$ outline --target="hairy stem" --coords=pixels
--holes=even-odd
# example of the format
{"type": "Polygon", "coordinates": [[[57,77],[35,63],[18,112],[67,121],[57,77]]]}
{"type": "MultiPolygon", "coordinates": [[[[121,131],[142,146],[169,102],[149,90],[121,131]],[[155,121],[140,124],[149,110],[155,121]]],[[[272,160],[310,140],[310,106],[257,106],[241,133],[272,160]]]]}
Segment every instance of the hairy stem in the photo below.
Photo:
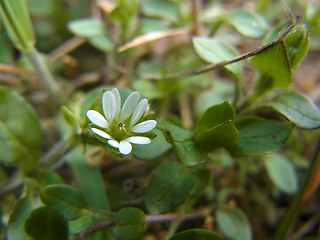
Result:
{"type": "Polygon", "coordinates": [[[41,57],[41,56],[38,51],[34,48],[28,53],[25,53],[27,57],[31,63],[39,80],[43,85],[45,89],[49,94],[52,99],[58,106],[61,105],[61,97],[58,92],[58,87],[53,77],[48,68],[41,57]]]}

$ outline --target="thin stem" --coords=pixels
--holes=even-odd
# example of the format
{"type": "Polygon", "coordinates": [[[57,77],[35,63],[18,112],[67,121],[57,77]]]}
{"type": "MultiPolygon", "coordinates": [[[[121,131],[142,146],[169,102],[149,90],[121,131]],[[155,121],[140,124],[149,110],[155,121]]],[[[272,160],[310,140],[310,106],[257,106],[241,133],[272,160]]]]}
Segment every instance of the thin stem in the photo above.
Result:
{"type": "Polygon", "coordinates": [[[315,171],[317,164],[320,164],[320,158],[319,154],[320,150],[320,139],[318,139],[317,145],[316,145],[313,157],[312,158],[312,163],[308,171],[299,191],[295,196],[292,201],[290,205],[286,215],[280,224],[273,238],[273,240],[281,240],[285,239],[286,236],[289,228],[293,222],[299,209],[299,207],[302,201],[303,196],[309,185],[315,173],[315,171]]]}
{"type": "Polygon", "coordinates": [[[192,2],[193,21],[193,25],[192,34],[196,36],[200,35],[201,31],[199,17],[200,0],[191,0],[192,2]]]}
{"type": "MultiPolygon", "coordinates": [[[[202,217],[204,217],[210,214],[212,210],[212,206],[211,206],[204,208],[195,210],[195,211],[188,214],[176,213],[171,213],[156,215],[146,215],[145,218],[145,222],[147,223],[162,222],[175,221],[181,219],[185,220],[188,219],[192,219],[202,217]]],[[[77,233],[70,235],[69,240],[81,240],[90,235],[102,230],[113,226],[114,224],[114,220],[106,220],[108,221],[103,221],[96,224],[92,225],[85,229],[77,233]]]]}
{"type": "Polygon", "coordinates": [[[175,79],[177,78],[186,77],[193,75],[201,74],[233,63],[243,60],[258,54],[282,41],[285,36],[293,29],[294,25],[292,23],[280,36],[280,37],[273,41],[265,45],[254,50],[244,54],[236,57],[232,59],[221,61],[217,63],[208,64],[200,67],[195,68],[185,71],[178,72],[165,75],[144,74],[142,78],[147,78],[151,80],[175,79]]]}
{"type": "Polygon", "coordinates": [[[42,59],[38,51],[34,48],[28,53],[26,53],[27,58],[29,59],[35,70],[35,72],[39,80],[43,83],[44,87],[54,101],[58,106],[61,105],[61,98],[58,93],[58,87],[53,77],[48,68],[42,59]]]}

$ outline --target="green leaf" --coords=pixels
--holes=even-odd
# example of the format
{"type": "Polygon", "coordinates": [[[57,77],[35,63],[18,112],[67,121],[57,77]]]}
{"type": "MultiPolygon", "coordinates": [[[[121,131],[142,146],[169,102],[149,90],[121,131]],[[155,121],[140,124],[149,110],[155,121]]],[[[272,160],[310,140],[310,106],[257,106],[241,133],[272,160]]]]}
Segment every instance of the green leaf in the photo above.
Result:
{"type": "Polygon", "coordinates": [[[161,91],[157,86],[157,85],[148,80],[140,79],[142,80],[137,80],[133,82],[133,86],[134,88],[135,89],[141,93],[141,94],[149,99],[156,99],[164,97],[164,95],[161,91]]]}
{"type": "Polygon", "coordinates": [[[113,44],[109,38],[105,35],[100,35],[102,36],[96,36],[89,39],[89,43],[98,49],[105,52],[111,52],[113,48],[113,44]]]}
{"type": "Polygon", "coordinates": [[[160,0],[162,1],[156,0],[141,0],[140,6],[143,14],[150,17],[156,17],[161,18],[175,22],[179,21],[178,20],[177,16],[179,16],[179,11],[178,7],[173,1],[167,0],[160,0]]]}
{"type": "Polygon", "coordinates": [[[25,171],[30,170],[36,163],[39,160],[40,148],[42,138],[42,134],[38,118],[35,112],[32,108],[20,95],[9,89],[4,87],[0,87],[0,135],[1,147],[1,161],[6,162],[19,162],[25,171]]]}
{"type": "Polygon", "coordinates": [[[287,54],[287,49],[283,43],[278,43],[266,49],[262,52],[254,56],[250,61],[255,68],[259,71],[261,76],[257,81],[255,85],[255,96],[259,97],[261,95],[268,92],[277,87],[282,88],[286,88],[290,85],[292,77],[292,70],[290,65],[290,61],[287,54]]]}
{"type": "Polygon", "coordinates": [[[132,207],[125,207],[127,208],[123,208],[116,214],[115,219],[115,226],[110,229],[112,235],[118,240],[138,240],[142,239],[145,229],[145,220],[144,213],[141,209],[132,207]]]}
{"type": "Polygon", "coordinates": [[[17,201],[12,212],[9,220],[8,231],[8,239],[21,240],[27,240],[27,237],[25,233],[23,228],[24,224],[25,221],[34,208],[33,201],[32,203],[32,198],[29,193],[28,187],[25,191],[25,192],[23,197],[17,201]]]}
{"type": "Polygon", "coordinates": [[[186,200],[190,193],[193,188],[195,182],[191,174],[187,170],[182,168],[178,165],[173,163],[165,163],[158,168],[153,174],[147,187],[146,196],[146,206],[149,212],[153,214],[158,214],[168,212],[172,210],[180,205],[186,200]]]}
{"type": "Polygon", "coordinates": [[[196,137],[196,139],[201,147],[209,151],[211,151],[219,147],[227,146],[236,141],[239,136],[238,132],[234,124],[234,120],[235,116],[234,110],[231,104],[225,101],[224,103],[210,107],[206,111],[201,117],[198,122],[196,127],[198,134],[196,137]]]}
{"type": "Polygon", "coordinates": [[[100,36],[105,34],[105,27],[103,23],[99,20],[98,19],[86,18],[87,19],[82,19],[74,20],[68,23],[68,28],[71,32],[77,36],[81,37],[90,38],[100,36]]]}
{"type": "Polygon", "coordinates": [[[157,135],[157,136],[151,140],[151,143],[146,145],[134,145],[133,148],[132,154],[136,157],[143,160],[149,160],[154,159],[159,157],[166,152],[172,147],[166,140],[161,130],[155,129],[151,131],[157,135]]]}
{"type": "Polygon", "coordinates": [[[268,155],[264,156],[264,163],[267,170],[267,172],[271,180],[276,187],[283,192],[290,194],[294,194],[298,189],[298,177],[294,166],[285,156],[278,154],[271,154],[273,155],[268,155]]]}
{"type": "Polygon", "coordinates": [[[240,208],[234,207],[235,208],[227,209],[219,208],[216,212],[216,218],[219,226],[223,233],[231,240],[251,240],[252,238],[252,234],[251,227],[248,220],[246,216],[240,208]]]}
{"type": "Polygon", "coordinates": [[[269,26],[268,27],[268,22],[261,15],[256,12],[245,10],[237,10],[226,16],[225,21],[236,29],[238,32],[247,37],[258,38],[263,36],[267,33],[269,26]]]}
{"type": "Polygon", "coordinates": [[[64,215],[65,218],[69,220],[74,220],[82,216],[83,212],[81,211],[87,207],[87,203],[84,197],[84,195],[75,189],[69,186],[63,185],[51,185],[39,191],[40,197],[42,201],[48,206],[55,208],[59,212],[64,215]]]}
{"type": "Polygon", "coordinates": [[[235,157],[239,157],[256,155],[260,155],[277,151],[284,145],[290,134],[293,128],[293,124],[289,122],[283,122],[253,117],[247,117],[249,118],[244,118],[236,122],[236,126],[239,132],[240,136],[237,142],[227,147],[228,151],[235,157]]]}
{"type": "Polygon", "coordinates": [[[62,177],[57,173],[53,171],[49,170],[42,170],[40,171],[39,171],[36,177],[36,180],[39,185],[40,189],[41,189],[49,185],[54,184],[63,184],[65,183],[62,177]]]}
{"type": "Polygon", "coordinates": [[[68,240],[68,223],[66,219],[55,210],[51,208],[47,207],[40,207],[31,212],[25,223],[25,230],[28,235],[34,240],[44,240],[42,239],[51,240],[68,240]]]}
{"type": "Polygon", "coordinates": [[[293,91],[284,92],[279,94],[269,101],[256,105],[257,109],[265,108],[269,108],[280,113],[294,123],[299,127],[309,129],[314,129],[320,127],[320,113],[318,108],[305,96],[299,93],[293,91]]]}
{"type": "MultiPolygon", "coordinates": [[[[192,38],[194,48],[199,57],[206,61],[210,63],[215,63],[226,60],[229,60],[238,56],[239,54],[236,50],[222,42],[217,39],[213,38],[197,37],[193,37],[195,38],[192,38]]],[[[242,74],[242,67],[239,61],[236,63],[230,64],[224,67],[224,68],[238,78],[240,78],[242,74]]]]}
{"type": "Polygon", "coordinates": [[[83,152],[81,147],[77,147],[70,152],[67,157],[71,166],[72,170],[75,175],[86,198],[90,207],[100,209],[106,210],[110,210],[110,206],[108,198],[106,193],[102,176],[99,168],[95,166],[89,165],[86,161],[85,157],[85,153],[83,152]],[[90,176],[90,181],[88,181],[88,176],[90,176]]]}
{"type": "Polygon", "coordinates": [[[219,235],[214,232],[202,229],[192,229],[185,231],[174,234],[173,236],[168,239],[170,240],[211,240],[223,240],[223,238],[219,235]]]}
{"type": "Polygon", "coordinates": [[[297,24],[288,34],[285,38],[284,41],[285,45],[287,49],[289,58],[291,62],[291,66],[292,68],[296,68],[306,55],[308,50],[309,44],[309,36],[307,32],[307,30],[304,24],[297,24]]]}
{"type": "Polygon", "coordinates": [[[196,169],[196,170],[191,172],[193,177],[195,180],[194,188],[190,194],[191,197],[197,197],[201,196],[206,189],[207,188],[210,186],[212,179],[212,171],[208,169],[204,168],[199,168],[201,169],[196,169]]]}
{"type": "Polygon", "coordinates": [[[35,36],[26,4],[26,1],[22,0],[16,0],[14,1],[0,1],[0,13],[5,26],[9,36],[10,36],[11,40],[15,46],[17,48],[21,51],[26,53],[31,51],[35,44],[35,36]]]}
{"type": "Polygon", "coordinates": [[[166,137],[168,142],[173,144],[178,156],[180,161],[184,164],[188,166],[194,166],[201,163],[203,159],[201,152],[200,152],[198,144],[193,140],[194,136],[192,132],[186,130],[176,125],[163,121],[159,121],[157,125],[158,129],[162,130],[166,137]]]}

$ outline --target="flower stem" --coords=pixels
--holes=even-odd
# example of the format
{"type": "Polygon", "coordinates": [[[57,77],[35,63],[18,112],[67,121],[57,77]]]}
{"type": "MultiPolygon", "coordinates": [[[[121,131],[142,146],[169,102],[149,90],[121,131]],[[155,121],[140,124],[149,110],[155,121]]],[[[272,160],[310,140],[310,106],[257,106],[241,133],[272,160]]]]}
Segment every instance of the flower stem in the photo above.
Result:
{"type": "Polygon", "coordinates": [[[30,52],[26,53],[25,53],[27,57],[31,63],[39,80],[43,85],[45,89],[49,94],[52,99],[58,106],[61,105],[61,97],[58,92],[58,87],[53,77],[48,68],[42,59],[37,49],[33,48],[30,52]]]}
{"type": "Polygon", "coordinates": [[[318,139],[317,145],[316,145],[313,157],[312,158],[312,162],[310,166],[306,176],[301,186],[300,190],[293,199],[290,205],[286,215],[280,224],[273,238],[273,240],[281,240],[285,239],[287,233],[289,228],[294,220],[297,213],[299,209],[299,207],[302,201],[303,196],[309,185],[315,173],[315,171],[317,164],[320,164],[320,158],[319,154],[320,150],[320,139],[318,139]]]}

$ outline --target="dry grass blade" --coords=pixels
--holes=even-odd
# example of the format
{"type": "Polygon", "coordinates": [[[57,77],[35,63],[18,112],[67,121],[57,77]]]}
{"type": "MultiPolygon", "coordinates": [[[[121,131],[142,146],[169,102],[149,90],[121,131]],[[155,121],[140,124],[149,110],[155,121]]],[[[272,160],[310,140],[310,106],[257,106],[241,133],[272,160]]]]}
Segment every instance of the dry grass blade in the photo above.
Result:
{"type": "Polygon", "coordinates": [[[169,37],[184,35],[188,35],[190,33],[189,30],[183,29],[170,29],[170,30],[154,32],[141,35],[137,37],[125,44],[121,46],[117,49],[118,52],[122,52],[131,48],[137,47],[153,41],[169,37]]]}

